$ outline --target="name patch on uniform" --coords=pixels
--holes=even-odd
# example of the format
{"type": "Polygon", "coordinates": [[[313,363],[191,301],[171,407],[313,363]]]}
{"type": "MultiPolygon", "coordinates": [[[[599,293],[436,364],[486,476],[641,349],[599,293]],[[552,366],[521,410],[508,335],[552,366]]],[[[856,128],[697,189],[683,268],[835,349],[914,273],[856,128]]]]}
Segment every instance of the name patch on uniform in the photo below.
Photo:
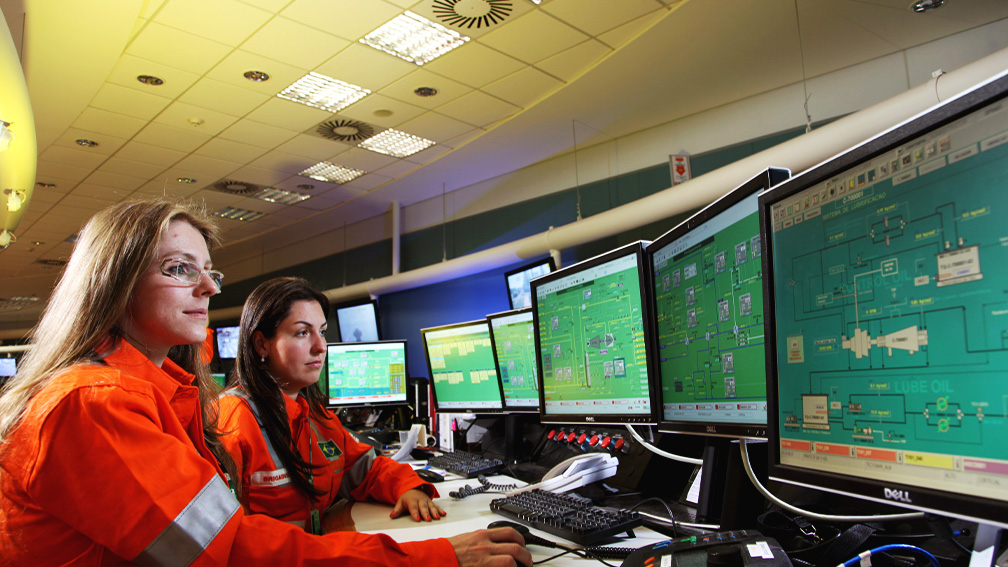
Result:
{"type": "Polygon", "coordinates": [[[324,441],[319,441],[317,444],[324,455],[330,460],[335,460],[343,453],[333,440],[326,440],[324,441]]]}
{"type": "Polygon", "coordinates": [[[251,474],[250,479],[252,486],[276,487],[288,485],[291,481],[286,469],[279,469],[274,471],[258,471],[251,474]]]}

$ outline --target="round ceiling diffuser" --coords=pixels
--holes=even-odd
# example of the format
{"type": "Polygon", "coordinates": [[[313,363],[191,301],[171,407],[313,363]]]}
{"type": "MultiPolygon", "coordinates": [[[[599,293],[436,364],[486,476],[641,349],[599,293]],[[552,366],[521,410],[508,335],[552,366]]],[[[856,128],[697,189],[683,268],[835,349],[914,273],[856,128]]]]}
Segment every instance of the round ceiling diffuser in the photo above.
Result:
{"type": "Polygon", "coordinates": [[[513,3],[509,0],[434,0],[432,4],[432,11],[438,19],[449,25],[460,28],[488,28],[504,21],[512,13],[513,3]]]}
{"type": "Polygon", "coordinates": [[[214,188],[222,192],[240,195],[245,195],[257,192],[260,188],[254,184],[241,181],[231,180],[222,180],[214,184],[214,188]]]}
{"type": "Polygon", "coordinates": [[[359,121],[343,119],[337,119],[324,122],[318,126],[317,130],[318,134],[329,139],[344,142],[359,142],[367,139],[371,137],[375,134],[375,130],[371,125],[359,121]]]}

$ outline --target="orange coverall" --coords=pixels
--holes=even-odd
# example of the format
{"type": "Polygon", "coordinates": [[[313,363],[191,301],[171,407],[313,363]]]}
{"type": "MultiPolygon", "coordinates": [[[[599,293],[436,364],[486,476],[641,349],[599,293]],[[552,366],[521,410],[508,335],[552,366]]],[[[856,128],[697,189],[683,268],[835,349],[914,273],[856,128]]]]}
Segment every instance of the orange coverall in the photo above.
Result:
{"type": "Polygon", "coordinates": [[[252,408],[252,403],[241,389],[229,389],[220,398],[220,427],[225,433],[221,441],[233,457],[240,472],[244,489],[241,502],[246,511],[252,514],[265,514],[311,531],[310,510],[314,508],[324,514],[325,509],[341,498],[361,501],[369,498],[394,505],[402,494],[411,488],[420,488],[433,497],[438,495],[433,486],[420,479],[410,466],[376,455],[372,447],[356,440],[342,425],[336,417],[327,411],[328,420],[309,420],[308,402],[300,396],[295,400],[282,396],[294,446],[302,459],[315,465],[312,484],[324,493],[314,505],[293,485],[273,449],[252,408]]]}
{"type": "Polygon", "coordinates": [[[447,539],[397,543],[387,536],[344,532],[314,537],[299,528],[263,515],[246,515],[232,495],[217,464],[204,442],[195,379],[168,359],[160,369],[124,340],[102,363],[73,366],[32,397],[23,416],[0,450],[0,565],[42,567],[62,565],[114,566],[131,565],[174,567],[222,565],[321,566],[458,565],[453,549],[447,539]]]}

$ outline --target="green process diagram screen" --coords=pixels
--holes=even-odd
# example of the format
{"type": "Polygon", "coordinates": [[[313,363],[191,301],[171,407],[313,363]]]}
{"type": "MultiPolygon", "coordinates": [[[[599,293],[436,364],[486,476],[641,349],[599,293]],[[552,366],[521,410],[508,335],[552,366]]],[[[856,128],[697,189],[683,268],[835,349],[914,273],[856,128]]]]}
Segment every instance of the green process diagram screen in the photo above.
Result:
{"type": "Polygon", "coordinates": [[[479,410],[499,410],[502,406],[500,392],[489,332],[489,327],[485,320],[474,324],[424,330],[423,334],[437,403],[440,409],[479,410]]]}
{"type": "Polygon", "coordinates": [[[491,328],[504,396],[505,407],[520,407],[533,408],[538,407],[539,398],[536,375],[536,365],[533,316],[530,310],[525,312],[491,318],[491,328]]]}

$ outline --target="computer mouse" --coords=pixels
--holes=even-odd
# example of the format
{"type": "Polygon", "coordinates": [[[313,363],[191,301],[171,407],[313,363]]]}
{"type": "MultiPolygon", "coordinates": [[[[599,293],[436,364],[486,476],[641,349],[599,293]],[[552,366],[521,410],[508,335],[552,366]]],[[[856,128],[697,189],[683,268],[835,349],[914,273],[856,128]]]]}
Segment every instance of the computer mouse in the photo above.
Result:
{"type": "Polygon", "coordinates": [[[531,545],[536,545],[544,547],[553,548],[558,547],[555,543],[530,533],[529,527],[513,522],[504,520],[500,520],[489,523],[487,528],[492,529],[504,527],[509,527],[515,530],[523,536],[526,546],[531,545]]]}
{"type": "Polygon", "coordinates": [[[415,471],[418,476],[422,479],[428,482],[435,483],[439,483],[445,480],[444,476],[432,470],[428,469],[416,469],[415,471]]]}

